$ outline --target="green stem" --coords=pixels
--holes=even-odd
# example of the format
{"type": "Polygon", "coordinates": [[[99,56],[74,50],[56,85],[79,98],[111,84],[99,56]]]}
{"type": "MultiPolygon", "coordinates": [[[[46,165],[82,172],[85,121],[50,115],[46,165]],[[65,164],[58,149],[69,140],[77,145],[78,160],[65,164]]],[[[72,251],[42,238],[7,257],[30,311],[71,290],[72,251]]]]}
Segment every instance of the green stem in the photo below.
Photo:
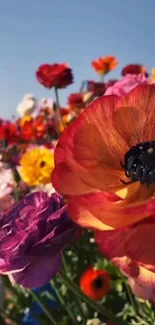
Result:
{"type": "Polygon", "coordinates": [[[57,128],[58,134],[60,133],[60,124],[64,125],[62,124],[64,124],[63,121],[61,114],[60,107],[60,105],[58,93],[58,89],[56,86],[54,89],[55,93],[56,103],[56,109],[55,118],[56,116],[55,120],[57,128]]]}
{"type": "Polygon", "coordinates": [[[37,302],[40,306],[50,321],[52,325],[57,325],[57,323],[52,315],[49,311],[44,303],[40,298],[40,297],[37,296],[33,290],[29,290],[29,292],[33,298],[33,299],[37,301],[37,302]]]}
{"type": "Polygon", "coordinates": [[[71,280],[61,271],[58,274],[63,283],[76,295],[86,303],[92,308],[105,317],[110,321],[116,325],[126,325],[128,324],[114,315],[108,310],[103,306],[102,306],[94,301],[93,301],[81,291],[79,287],[71,280]]]}
{"type": "Polygon", "coordinates": [[[54,280],[51,280],[52,288],[53,286],[56,293],[58,299],[60,303],[64,308],[65,309],[67,314],[68,314],[70,318],[73,322],[73,324],[77,325],[75,324],[77,324],[76,319],[75,319],[73,314],[72,313],[72,312],[64,300],[60,292],[58,291],[60,290],[57,290],[54,280]]]}
{"type": "Polygon", "coordinates": [[[101,81],[103,84],[104,80],[104,75],[105,74],[101,75],[101,81]]]}
{"type": "Polygon", "coordinates": [[[128,284],[126,282],[124,283],[126,290],[127,294],[129,299],[129,301],[133,308],[136,314],[138,313],[138,309],[136,305],[136,303],[133,296],[130,288],[128,284]]]}
{"type": "Polygon", "coordinates": [[[56,106],[57,110],[60,110],[60,105],[58,93],[58,88],[56,87],[54,88],[55,92],[56,102],[56,106]]]}

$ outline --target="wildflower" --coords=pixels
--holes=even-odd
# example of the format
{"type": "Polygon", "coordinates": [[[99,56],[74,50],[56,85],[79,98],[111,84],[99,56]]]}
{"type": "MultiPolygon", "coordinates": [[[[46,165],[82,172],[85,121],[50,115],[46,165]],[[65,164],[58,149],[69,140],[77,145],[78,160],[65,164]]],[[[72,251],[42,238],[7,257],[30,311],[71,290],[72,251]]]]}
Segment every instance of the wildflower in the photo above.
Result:
{"type": "Polygon", "coordinates": [[[108,293],[110,289],[110,276],[108,272],[104,270],[97,270],[94,268],[90,268],[86,270],[80,279],[80,284],[81,290],[93,300],[99,300],[108,294],[108,293]]]}
{"type": "Polygon", "coordinates": [[[45,87],[50,89],[50,88],[54,87],[59,88],[64,88],[69,85],[72,84],[73,80],[73,76],[72,71],[68,65],[64,63],[60,64],[54,63],[56,64],[44,64],[40,66],[36,72],[36,77],[39,82],[40,83],[45,87]]]}
{"type": "Polygon", "coordinates": [[[47,283],[59,270],[61,262],[61,252],[72,240],[76,231],[76,227],[68,216],[66,206],[63,206],[63,201],[56,193],[49,197],[45,192],[37,192],[28,195],[8,211],[0,215],[0,261],[0,274],[11,274],[12,279],[23,286],[29,288],[39,287],[47,283]]]}
{"type": "Polygon", "coordinates": [[[54,167],[54,152],[44,147],[36,147],[36,148],[29,150],[25,153],[23,155],[20,162],[21,168],[20,167],[20,172],[21,176],[25,183],[26,183],[31,186],[36,186],[42,184],[46,184],[50,183],[51,173],[54,167]]]}
{"type": "Polygon", "coordinates": [[[104,75],[108,73],[110,71],[117,67],[118,63],[117,59],[113,56],[107,56],[103,58],[98,58],[97,60],[93,61],[92,62],[92,66],[96,72],[100,75],[104,75]]]}

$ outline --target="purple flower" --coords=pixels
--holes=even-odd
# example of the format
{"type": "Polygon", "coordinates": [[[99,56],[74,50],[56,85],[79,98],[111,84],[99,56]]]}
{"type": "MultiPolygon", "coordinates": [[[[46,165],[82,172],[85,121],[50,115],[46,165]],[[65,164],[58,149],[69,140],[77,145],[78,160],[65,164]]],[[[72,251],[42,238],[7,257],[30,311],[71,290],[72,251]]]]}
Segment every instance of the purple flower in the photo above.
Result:
{"type": "Polygon", "coordinates": [[[0,214],[0,273],[5,274],[11,274],[14,280],[25,287],[29,288],[33,288],[41,286],[48,282],[59,270],[61,262],[61,252],[68,244],[72,242],[74,234],[76,233],[77,227],[69,218],[67,212],[67,206],[63,206],[62,198],[56,194],[51,195],[50,197],[44,192],[35,192],[27,196],[8,211],[0,214]]]}

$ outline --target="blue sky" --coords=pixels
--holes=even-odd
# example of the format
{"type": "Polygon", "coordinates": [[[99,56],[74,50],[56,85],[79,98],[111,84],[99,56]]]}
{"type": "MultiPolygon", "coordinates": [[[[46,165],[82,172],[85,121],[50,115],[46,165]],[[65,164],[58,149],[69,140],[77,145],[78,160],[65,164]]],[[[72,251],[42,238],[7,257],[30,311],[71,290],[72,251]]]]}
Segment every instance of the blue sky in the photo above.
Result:
{"type": "Polygon", "coordinates": [[[115,78],[120,76],[121,67],[129,63],[141,63],[146,65],[150,71],[155,64],[155,43],[154,32],[155,0],[146,1],[142,0],[39,0],[0,0],[0,117],[8,117],[15,113],[17,105],[25,93],[32,93],[39,99],[45,96],[52,97],[53,95],[52,91],[47,90],[37,83],[35,76],[36,68],[43,63],[67,62],[72,67],[75,77],[75,84],[60,92],[61,105],[65,105],[67,94],[78,91],[82,79],[93,79],[97,81],[98,77],[91,67],[90,61],[100,56],[111,55],[115,55],[118,59],[120,63],[119,67],[114,71],[109,74],[109,78],[115,78]]]}

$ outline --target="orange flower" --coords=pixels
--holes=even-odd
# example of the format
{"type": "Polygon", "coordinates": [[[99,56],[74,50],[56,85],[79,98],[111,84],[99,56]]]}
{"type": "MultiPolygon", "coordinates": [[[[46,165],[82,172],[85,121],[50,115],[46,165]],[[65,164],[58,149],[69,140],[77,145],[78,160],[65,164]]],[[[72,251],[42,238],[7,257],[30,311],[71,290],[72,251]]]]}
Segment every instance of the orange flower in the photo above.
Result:
{"type": "Polygon", "coordinates": [[[64,195],[68,195],[69,207],[69,212],[72,219],[84,227],[98,229],[102,230],[115,229],[125,226],[131,225],[152,215],[155,214],[155,133],[155,84],[144,84],[136,87],[129,93],[124,95],[122,98],[115,95],[104,96],[96,100],[82,113],[78,119],[71,123],[62,135],[55,150],[55,169],[52,175],[52,182],[57,191],[64,195]]]}
{"type": "Polygon", "coordinates": [[[110,282],[111,282],[109,273],[107,271],[103,270],[97,270],[94,268],[90,268],[86,270],[80,279],[80,286],[82,291],[93,300],[99,300],[103,298],[103,297],[107,295],[110,289],[110,282]]]}
{"type": "Polygon", "coordinates": [[[100,75],[104,75],[108,73],[110,71],[116,68],[118,64],[118,63],[117,59],[113,56],[107,56],[103,58],[99,58],[91,63],[95,71],[100,75]]]}

